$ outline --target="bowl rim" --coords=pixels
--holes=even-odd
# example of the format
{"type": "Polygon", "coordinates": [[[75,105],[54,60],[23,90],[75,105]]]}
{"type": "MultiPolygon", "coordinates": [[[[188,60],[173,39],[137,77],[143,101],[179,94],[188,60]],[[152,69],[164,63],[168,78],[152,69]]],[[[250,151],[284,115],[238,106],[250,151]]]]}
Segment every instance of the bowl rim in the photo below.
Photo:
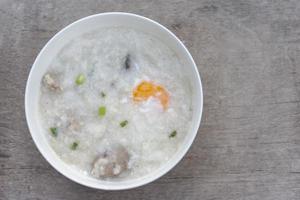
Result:
{"type": "Polygon", "coordinates": [[[38,54],[30,70],[27,81],[25,91],[25,113],[27,125],[29,129],[30,134],[37,148],[42,155],[53,168],[64,176],[73,181],[79,184],[92,188],[104,190],[125,190],[134,188],[142,186],[154,181],[158,179],[167,173],[177,165],[184,157],[194,141],[199,129],[201,121],[203,110],[203,91],[202,86],[201,77],[196,64],[192,56],[188,50],[178,37],[172,32],[164,26],[157,22],[153,20],[143,16],[136,14],[124,12],[104,12],[101,13],[90,15],[79,19],[66,26],[55,34],[50,40],[46,43],[38,54]],[[149,22],[157,26],[161,29],[169,34],[180,46],[184,51],[188,57],[192,64],[193,68],[196,73],[196,78],[199,85],[200,93],[200,97],[199,113],[197,116],[196,122],[193,126],[192,124],[193,130],[189,130],[193,133],[189,139],[187,144],[183,147],[181,151],[176,154],[176,158],[174,158],[172,163],[170,164],[168,168],[164,168],[157,173],[151,177],[139,182],[137,178],[135,183],[128,185],[123,184],[111,186],[98,185],[80,181],[71,175],[64,172],[48,157],[46,152],[42,148],[32,132],[36,131],[35,130],[29,120],[31,117],[30,115],[31,111],[29,107],[29,95],[30,85],[29,83],[33,76],[33,72],[37,65],[37,61],[40,60],[43,53],[48,47],[53,40],[64,32],[71,27],[82,22],[93,18],[108,15],[114,15],[129,16],[142,19],[149,22]]]}

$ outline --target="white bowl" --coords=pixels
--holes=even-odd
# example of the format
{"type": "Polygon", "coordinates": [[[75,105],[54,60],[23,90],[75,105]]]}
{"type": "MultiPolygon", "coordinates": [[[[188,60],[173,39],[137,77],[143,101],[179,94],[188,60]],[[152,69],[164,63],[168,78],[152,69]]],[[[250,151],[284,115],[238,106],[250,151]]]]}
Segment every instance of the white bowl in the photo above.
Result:
{"type": "Polygon", "coordinates": [[[203,103],[203,98],[201,80],[196,66],[191,55],[181,41],[171,32],[167,28],[152,20],[138,15],[127,13],[113,12],[111,13],[105,13],[89,16],[79,20],[69,25],[56,34],[43,48],[37,57],[31,69],[26,86],[25,99],[25,108],[27,123],[32,137],[37,147],[46,160],[58,171],[70,179],[83,185],[94,188],[108,190],[118,190],[134,188],[148,183],[157,179],[173,168],[184,156],[190,147],[197,133],[201,119],[203,103]],[[170,48],[174,50],[183,63],[192,84],[192,94],[193,108],[192,125],[189,130],[182,145],[174,156],[166,163],[158,169],[145,176],[131,180],[118,181],[118,182],[98,180],[78,172],[60,159],[49,145],[38,118],[38,107],[40,87],[42,77],[54,57],[65,44],[72,39],[84,33],[96,28],[105,27],[110,27],[117,26],[129,27],[149,33],[158,37],[170,48]]]}

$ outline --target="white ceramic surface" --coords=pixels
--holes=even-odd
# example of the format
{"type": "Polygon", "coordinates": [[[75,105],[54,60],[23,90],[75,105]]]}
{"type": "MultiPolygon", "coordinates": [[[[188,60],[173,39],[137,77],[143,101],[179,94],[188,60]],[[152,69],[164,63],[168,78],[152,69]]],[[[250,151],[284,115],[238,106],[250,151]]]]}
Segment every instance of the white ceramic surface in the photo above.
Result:
{"type": "Polygon", "coordinates": [[[56,34],[43,48],[37,57],[31,69],[26,86],[25,99],[25,108],[27,123],[32,137],[39,150],[46,160],[58,171],[70,179],[83,185],[94,188],[108,190],[118,190],[134,188],[148,183],[153,181],[165,174],[175,166],[179,162],[189,149],[197,133],[201,119],[203,103],[203,97],[201,81],[197,68],[192,57],[186,48],[178,38],[171,32],[163,26],[156,22],[147,18],[138,15],[127,13],[111,12],[113,13],[103,13],[90,16],[81,19],[69,25],[56,34]],[[170,160],[158,169],[143,177],[131,180],[117,181],[104,181],[95,179],[77,172],[77,170],[69,166],[58,157],[49,144],[40,123],[38,119],[38,105],[41,80],[49,65],[54,57],[65,44],[72,39],[80,35],[96,28],[106,27],[117,26],[129,27],[146,32],[158,37],[172,49],[174,50],[182,61],[192,83],[193,103],[193,109],[192,126],[188,132],[182,146],[170,160]]]}

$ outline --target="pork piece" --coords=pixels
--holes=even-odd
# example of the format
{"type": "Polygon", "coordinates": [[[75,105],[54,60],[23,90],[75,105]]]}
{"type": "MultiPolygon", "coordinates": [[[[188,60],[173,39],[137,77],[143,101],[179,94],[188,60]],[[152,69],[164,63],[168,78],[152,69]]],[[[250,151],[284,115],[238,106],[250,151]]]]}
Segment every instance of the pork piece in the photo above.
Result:
{"type": "Polygon", "coordinates": [[[62,87],[59,84],[57,80],[55,80],[54,76],[49,74],[48,72],[47,74],[45,74],[43,79],[44,83],[50,90],[57,91],[62,91],[62,87]]]}
{"type": "Polygon", "coordinates": [[[98,178],[102,178],[115,177],[119,175],[128,169],[129,155],[128,151],[127,150],[124,146],[120,145],[114,145],[109,148],[103,153],[97,157],[93,163],[91,174],[95,177],[98,178]]]}
{"type": "Polygon", "coordinates": [[[81,125],[79,121],[73,118],[69,121],[69,122],[68,126],[67,126],[70,131],[79,131],[81,127],[81,125]]]}

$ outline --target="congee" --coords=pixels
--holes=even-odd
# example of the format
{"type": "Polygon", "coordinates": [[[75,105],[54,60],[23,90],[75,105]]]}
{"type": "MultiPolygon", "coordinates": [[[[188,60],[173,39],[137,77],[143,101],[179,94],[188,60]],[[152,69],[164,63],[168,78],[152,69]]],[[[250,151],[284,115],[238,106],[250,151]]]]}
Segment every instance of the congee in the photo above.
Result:
{"type": "Polygon", "coordinates": [[[98,179],[113,180],[130,179],[146,175],[162,166],[174,155],[182,143],[189,129],[192,115],[191,84],[185,72],[185,67],[174,51],[169,48],[159,37],[133,29],[112,27],[93,31],[82,35],[68,42],[55,56],[41,80],[39,112],[42,126],[50,145],[59,157],[70,166],[78,169],[78,173],[82,173],[98,179]]]}

